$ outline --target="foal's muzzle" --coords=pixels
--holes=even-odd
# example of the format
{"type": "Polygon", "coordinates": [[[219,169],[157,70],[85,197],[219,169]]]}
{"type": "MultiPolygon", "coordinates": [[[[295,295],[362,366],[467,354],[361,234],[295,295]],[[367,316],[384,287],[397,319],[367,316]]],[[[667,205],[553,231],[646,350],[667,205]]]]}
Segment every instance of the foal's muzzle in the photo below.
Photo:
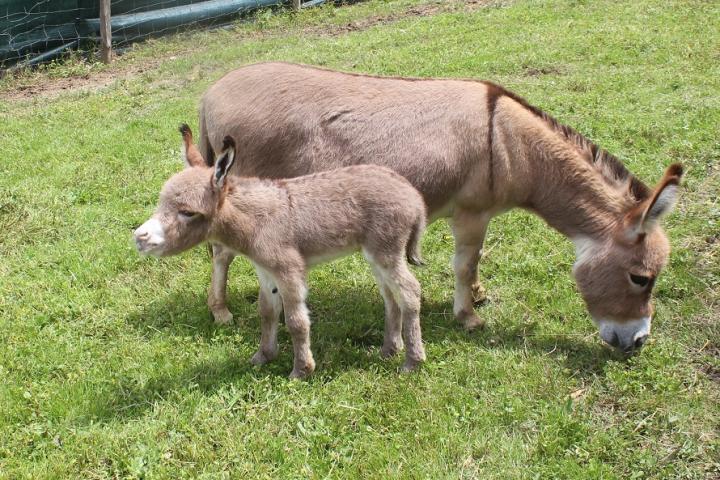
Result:
{"type": "Polygon", "coordinates": [[[164,247],[165,241],[164,231],[160,222],[156,218],[151,218],[134,231],[134,238],[137,250],[143,254],[159,254],[164,247]]]}

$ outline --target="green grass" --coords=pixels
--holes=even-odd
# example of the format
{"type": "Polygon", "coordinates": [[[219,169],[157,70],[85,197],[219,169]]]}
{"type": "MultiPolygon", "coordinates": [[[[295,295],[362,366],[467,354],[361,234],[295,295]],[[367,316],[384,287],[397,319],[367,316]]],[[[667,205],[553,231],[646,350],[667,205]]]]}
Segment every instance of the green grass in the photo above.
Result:
{"type": "Polygon", "coordinates": [[[371,25],[367,18],[401,15],[421,1],[371,1],[350,7],[314,9],[299,15],[260,13],[257,22],[231,30],[171,37],[139,45],[110,68],[75,61],[0,82],[0,456],[0,478],[715,478],[720,475],[720,266],[720,140],[720,4],[704,1],[515,1],[467,11],[455,4],[431,15],[371,25]],[[236,261],[231,270],[230,307],[240,324],[229,329],[212,326],[205,303],[210,264],[203,248],[163,261],[139,258],[132,246],[129,233],[151,213],[162,182],[180,168],[177,126],[183,120],[195,124],[199,96],[222,73],[249,62],[283,59],[366,73],[485,78],[500,82],[611,150],[642,178],[653,184],[671,161],[682,161],[689,169],[678,211],[665,222],[675,251],[656,288],[657,315],[651,341],[639,355],[625,360],[602,345],[570,278],[572,246],[534,217],[517,211],[493,221],[481,270],[491,299],[477,311],[489,321],[485,331],[467,334],[452,322],[452,241],[445,221],[432,224],[423,240],[427,268],[415,269],[423,287],[423,327],[429,361],[419,373],[405,376],[395,373],[402,360],[381,361],[382,303],[365,262],[357,255],[314,270],[310,280],[316,374],[307,382],[290,382],[291,340],[282,332],[280,359],[265,368],[253,368],[248,361],[259,340],[255,277],[247,261],[236,261]],[[118,73],[120,81],[101,90],[22,100],[9,98],[20,84],[51,82],[52,78],[105,70],[118,73]],[[363,21],[367,28],[345,33],[340,26],[363,21]],[[126,68],[150,65],[131,77],[120,75],[126,68]]]}

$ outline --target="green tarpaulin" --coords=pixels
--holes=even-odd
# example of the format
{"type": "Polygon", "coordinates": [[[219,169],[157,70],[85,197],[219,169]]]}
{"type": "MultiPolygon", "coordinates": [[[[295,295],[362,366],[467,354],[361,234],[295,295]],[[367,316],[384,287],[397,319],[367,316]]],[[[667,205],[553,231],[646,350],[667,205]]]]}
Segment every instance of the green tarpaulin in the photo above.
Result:
{"type": "MultiPolygon", "coordinates": [[[[43,59],[62,51],[64,46],[74,46],[83,40],[94,41],[99,35],[99,8],[97,0],[0,0],[0,64],[5,67],[26,59],[43,59]]],[[[189,25],[226,23],[236,17],[239,13],[262,7],[287,3],[283,0],[211,0],[207,1],[189,0],[113,0],[111,4],[113,43],[120,44],[154,35],[172,32],[189,25]]]]}

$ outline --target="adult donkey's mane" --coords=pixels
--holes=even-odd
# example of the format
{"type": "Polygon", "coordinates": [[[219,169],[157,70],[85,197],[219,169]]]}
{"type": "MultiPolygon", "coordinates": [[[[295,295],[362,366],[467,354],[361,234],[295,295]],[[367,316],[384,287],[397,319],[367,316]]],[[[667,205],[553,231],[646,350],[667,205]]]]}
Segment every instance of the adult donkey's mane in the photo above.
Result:
{"type": "MultiPolygon", "coordinates": [[[[620,160],[572,128],[561,123],[556,119],[539,108],[531,104],[524,98],[492,82],[482,81],[488,88],[487,97],[490,129],[492,133],[496,105],[499,98],[505,96],[513,100],[542,120],[563,138],[577,147],[584,159],[601,173],[604,180],[611,186],[618,189],[622,189],[627,186],[625,193],[630,195],[632,201],[637,202],[647,199],[652,191],[641,181],[631,174],[620,160]]],[[[493,170],[491,166],[489,182],[492,189],[493,180],[492,175],[493,170]]],[[[492,147],[493,134],[489,134],[489,146],[492,147]]],[[[493,150],[489,148],[491,156],[493,150]]]]}

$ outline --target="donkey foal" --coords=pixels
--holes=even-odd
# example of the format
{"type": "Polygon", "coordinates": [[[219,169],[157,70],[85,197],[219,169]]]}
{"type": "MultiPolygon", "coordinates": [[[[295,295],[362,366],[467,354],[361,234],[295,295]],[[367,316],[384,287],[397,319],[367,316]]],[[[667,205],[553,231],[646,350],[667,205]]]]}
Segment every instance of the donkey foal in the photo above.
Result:
{"type": "Polygon", "coordinates": [[[179,129],[183,135],[186,169],[170,178],[161,191],[159,205],[154,215],[134,232],[137,249],[142,253],[160,256],[177,254],[207,240],[249,257],[256,269],[260,283],[259,308],[261,319],[261,345],[251,360],[256,366],[273,360],[278,354],[277,334],[278,320],[283,310],[294,348],[294,366],[290,378],[302,378],[313,372],[315,365],[310,348],[310,321],[305,303],[307,269],[313,265],[360,249],[370,264],[385,303],[385,335],[381,352],[384,357],[393,355],[406,345],[407,349],[403,371],[411,371],[425,359],[419,319],[420,301],[420,286],[404,260],[419,264],[419,240],[425,226],[426,212],[423,198],[404,178],[385,167],[359,165],[286,180],[269,180],[228,176],[235,158],[235,144],[232,138],[225,136],[223,150],[213,168],[207,166],[192,141],[192,133],[186,124],[179,129]]]}

